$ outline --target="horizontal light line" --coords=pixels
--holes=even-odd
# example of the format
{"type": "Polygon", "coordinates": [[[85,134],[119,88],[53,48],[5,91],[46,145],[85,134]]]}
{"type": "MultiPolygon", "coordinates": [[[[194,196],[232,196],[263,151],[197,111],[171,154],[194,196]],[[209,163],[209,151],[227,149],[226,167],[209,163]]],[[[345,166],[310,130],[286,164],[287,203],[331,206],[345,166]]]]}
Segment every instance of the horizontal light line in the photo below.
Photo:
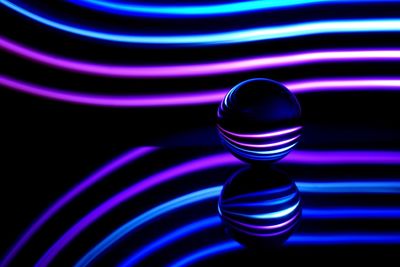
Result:
{"type": "Polygon", "coordinates": [[[207,92],[201,92],[173,94],[141,95],[122,96],[81,93],[68,91],[36,85],[16,80],[0,74],[0,85],[13,89],[17,91],[44,98],[66,102],[94,106],[112,107],[116,108],[139,107],[161,107],[176,106],[199,105],[214,103],[218,100],[223,98],[227,90],[219,90],[207,92]]]}
{"type": "Polygon", "coordinates": [[[237,133],[230,131],[229,131],[218,125],[218,129],[227,134],[233,136],[243,138],[259,138],[274,137],[284,135],[295,132],[301,129],[303,127],[299,126],[298,126],[286,129],[279,130],[263,133],[249,134],[237,133]]]}
{"type": "Polygon", "coordinates": [[[400,193],[400,182],[392,181],[369,182],[359,181],[337,182],[339,181],[331,182],[308,182],[296,181],[297,186],[301,192],[306,193],[330,193],[334,194],[341,193],[373,193],[371,192],[380,193],[389,193],[391,194],[396,193],[400,193]]]}
{"type": "Polygon", "coordinates": [[[298,135],[290,139],[278,142],[273,143],[261,144],[253,144],[241,142],[235,140],[222,133],[221,134],[222,136],[228,140],[228,141],[241,146],[253,148],[266,148],[279,146],[290,143],[290,142],[294,141],[300,137],[300,135],[298,135]]]}
{"type": "Polygon", "coordinates": [[[193,35],[188,34],[184,35],[149,35],[129,34],[109,32],[104,32],[67,24],[63,22],[54,20],[23,8],[8,0],[2,0],[2,4],[20,14],[45,25],[67,32],[87,37],[103,40],[117,42],[143,44],[166,45],[217,45],[250,42],[304,36],[321,34],[346,33],[394,32],[400,32],[400,19],[370,19],[323,21],[306,22],[288,25],[263,27],[216,33],[208,33],[193,35]]]}
{"type": "MultiPolygon", "coordinates": [[[[195,201],[202,201],[200,200],[219,196],[223,186],[217,186],[213,187],[191,193],[171,201],[167,202],[168,204],[158,206],[143,214],[132,219],[114,231],[99,243],[80,259],[76,266],[79,267],[87,266],[91,261],[128,233],[136,229],[140,225],[146,223],[152,219],[157,217],[171,210],[171,208],[177,208],[180,207],[174,204],[181,203],[178,205],[186,205],[191,203],[190,199],[195,199],[195,201]],[[150,213],[153,216],[149,216],[150,213]]],[[[234,158],[229,154],[220,154],[220,157],[229,157],[232,161],[228,161],[224,162],[224,165],[229,165],[242,164],[240,161],[234,158]]],[[[376,188],[370,187],[370,193],[374,193],[376,190],[380,192],[379,187],[383,185],[385,186],[388,184],[381,184],[381,182],[376,182],[376,188]]],[[[362,189],[363,183],[358,183],[358,187],[362,189]]],[[[374,157],[374,153],[367,153],[370,157],[374,157]]],[[[397,186],[400,187],[400,182],[397,182],[397,186]]],[[[209,160],[204,162],[210,164],[209,160]]],[[[322,183],[315,183],[316,185],[320,185],[322,183]]],[[[210,167],[208,166],[204,166],[205,169],[210,167]]],[[[303,185],[308,183],[302,182],[303,185]]],[[[313,183],[309,183],[310,187],[313,183]]],[[[318,191],[318,187],[314,190],[318,191]]],[[[399,154],[397,158],[400,158],[399,154]]],[[[308,190],[309,193],[312,190],[308,190]]]]}
{"type": "Polygon", "coordinates": [[[65,70],[87,74],[116,77],[137,78],[172,78],[202,76],[206,76],[224,74],[230,74],[247,71],[295,66],[318,63],[350,62],[381,61],[396,61],[400,60],[400,50],[394,49],[344,50],[311,51],[305,52],[299,52],[290,54],[261,56],[252,58],[238,59],[226,61],[194,64],[154,66],[124,65],[99,64],[60,57],[55,55],[44,53],[22,45],[8,39],[0,35],[0,48],[21,57],[43,64],[65,70]]]}
{"type": "Polygon", "coordinates": [[[328,4],[338,4],[393,3],[398,3],[398,0],[269,0],[267,1],[263,0],[237,1],[239,2],[205,5],[148,5],[131,2],[127,3],[121,2],[116,2],[108,0],[68,0],[76,4],[103,11],[125,15],[139,16],[176,17],[185,17],[189,18],[197,16],[218,16],[260,11],[267,10],[272,10],[286,8],[294,8],[300,6],[306,6],[328,4]]]}
{"type": "MultiPolygon", "coordinates": [[[[339,233],[301,234],[297,234],[290,237],[287,242],[288,245],[350,245],[355,244],[364,245],[384,244],[382,245],[396,244],[400,244],[400,233],[395,232],[387,233],[373,233],[339,233]]],[[[190,265],[212,256],[237,250],[243,248],[240,244],[235,241],[227,241],[209,246],[195,251],[188,254],[168,265],[170,267],[182,267],[190,265]]]]}
{"type": "Polygon", "coordinates": [[[267,190],[254,192],[240,195],[228,198],[229,199],[224,199],[223,205],[230,204],[236,204],[241,203],[245,200],[251,198],[255,201],[257,201],[257,198],[265,198],[265,196],[272,196],[276,194],[279,194],[292,192],[296,190],[294,184],[288,184],[290,185],[285,185],[280,187],[272,188],[267,190]]]}
{"type": "MultiPolygon", "coordinates": [[[[225,208],[229,208],[231,209],[245,207],[260,207],[272,206],[282,204],[294,199],[294,197],[298,195],[298,194],[299,193],[296,192],[292,193],[287,196],[272,199],[268,199],[263,201],[252,200],[254,201],[247,201],[243,200],[243,202],[235,203],[222,203],[222,207],[225,208]]],[[[266,196],[270,196],[271,194],[266,193],[266,196]]],[[[258,193],[257,191],[256,194],[258,193]]]]}
{"type": "Polygon", "coordinates": [[[294,211],[300,204],[300,202],[299,200],[296,204],[288,208],[279,211],[262,214],[247,214],[236,212],[234,212],[227,210],[224,211],[225,213],[239,216],[244,217],[258,219],[271,219],[280,218],[288,215],[294,211]]]}
{"type": "Polygon", "coordinates": [[[259,225],[249,224],[238,221],[237,220],[221,214],[221,216],[234,224],[237,224],[243,227],[261,230],[270,230],[280,228],[285,226],[289,224],[295,220],[301,213],[301,211],[298,211],[294,216],[283,222],[278,224],[272,225],[259,225]]]}
{"type": "MultiPolygon", "coordinates": [[[[84,105],[108,107],[119,108],[156,107],[202,105],[219,103],[228,91],[228,89],[218,89],[211,91],[196,92],[190,93],[142,95],[125,95],[123,96],[82,93],[68,91],[32,84],[14,79],[4,75],[0,74],[0,85],[20,92],[44,98],[70,103],[84,105]]],[[[333,92],[358,90],[363,91],[379,91],[383,90],[396,91],[400,91],[400,79],[388,78],[373,78],[369,79],[359,78],[339,80],[341,79],[316,80],[293,82],[288,82],[287,85],[290,90],[295,93],[305,93],[331,91],[333,92]],[[335,87],[338,81],[342,84],[341,87],[335,87]],[[373,86],[368,85],[365,81],[370,81],[373,86]],[[350,84],[347,88],[343,85],[346,83],[350,84]]]]}
{"type": "Polygon", "coordinates": [[[289,146],[278,149],[272,150],[263,150],[265,151],[251,150],[245,149],[232,144],[228,144],[231,146],[247,155],[248,154],[252,154],[258,156],[268,157],[271,156],[273,157],[277,155],[278,154],[286,152],[292,148],[298,143],[296,141],[296,143],[289,145],[289,146]]]}
{"type": "Polygon", "coordinates": [[[307,208],[303,209],[303,215],[305,218],[312,219],[354,219],[358,218],[371,219],[383,219],[387,218],[389,219],[400,218],[400,208],[376,208],[372,207],[364,208],[358,208],[347,207],[343,208],[307,208]]]}

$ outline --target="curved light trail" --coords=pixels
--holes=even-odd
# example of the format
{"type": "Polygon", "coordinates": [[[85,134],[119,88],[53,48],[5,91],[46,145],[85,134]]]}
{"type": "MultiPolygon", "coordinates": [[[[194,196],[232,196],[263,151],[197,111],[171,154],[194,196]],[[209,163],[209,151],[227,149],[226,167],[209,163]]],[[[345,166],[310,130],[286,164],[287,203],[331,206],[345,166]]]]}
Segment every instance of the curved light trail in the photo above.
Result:
{"type": "MultiPolygon", "coordinates": [[[[151,242],[134,252],[129,256],[120,264],[118,266],[124,267],[137,265],[141,261],[170,244],[187,237],[188,236],[207,229],[221,225],[221,219],[217,216],[212,216],[189,224],[179,228],[151,242]]],[[[349,243],[352,235],[347,235],[336,234],[338,238],[332,238],[332,235],[306,234],[296,234],[296,233],[291,236],[287,242],[288,245],[311,245],[319,242],[319,244],[334,244],[349,243]]],[[[383,234],[378,235],[378,237],[369,233],[365,233],[364,239],[369,239],[371,243],[379,242],[383,242],[387,239],[387,235],[383,234]]],[[[367,218],[374,213],[369,210],[365,209],[364,214],[367,218]]],[[[400,236],[396,237],[394,236],[395,243],[399,243],[400,236]]],[[[361,235],[358,235],[358,239],[361,243],[361,235]]],[[[352,218],[353,214],[349,214],[348,218],[352,218]]],[[[77,267],[85,266],[78,263],[77,267]]],[[[310,212],[306,211],[306,216],[310,212]]],[[[319,210],[322,212],[325,210],[319,210]]]]}
{"type": "MultiPolygon", "coordinates": [[[[216,186],[194,192],[164,203],[132,219],[113,232],[100,242],[79,260],[75,266],[80,267],[88,266],[93,260],[125,236],[135,230],[139,227],[150,222],[150,221],[174,210],[195,203],[219,196],[223,186],[216,186]]],[[[306,193],[325,193],[327,192],[336,194],[347,193],[366,193],[371,194],[392,193],[396,193],[400,192],[400,182],[390,181],[392,182],[359,182],[350,181],[346,182],[295,182],[301,192],[306,193]],[[325,190],[320,192],[321,187],[325,190]]],[[[313,209],[303,209],[303,217],[323,219],[329,219],[333,218],[325,215],[331,212],[341,219],[346,218],[376,218],[377,214],[386,218],[400,218],[400,209],[396,208],[391,209],[381,208],[372,209],[366,208],[342,208],[320,209],[315,208],[313,209]]],[[[148,246],[153,250],[159,246],[152,243],[148,246]]],[[[137,254],[143,255],[138,258],[148,255],[147,252],[137,254]]],[[[188,230],[182,233],[189,234],[188,230]]],[[[173,241],[170,237],[169,242],[173,241]]],[[[142,250],[148,251],[148,248],[142,250]]]]}
{"type": "MultiPolygon", "coordinates": [[[[372,151],[358,152],[321,152],[294,151],[281,161],[281,162],[292,164],[343,164],[396,164],[394,165],[400,164],[400,152],[370,152],[372,151]]],[[[126,232],[133,230],[132,226],[128,223],[116,231],[110,236],[103,240],[84,257],[82,259],[79,266],[84,266],[109,246],[118,240],[113,237],[116,236],[124,236],[126,232]]],[[[243,163],[228,153],[215,155],[212,162],[205,158],[206,160],[200,160],[197,162],[201,162],[202,166],[196,166],[198,167],[197,171],[206,170],[212,168],[216,168],[226,166],[238,165],[243,163]]],[[[357,184],[352,184],[353,188],[352,192],[357,191],[356,188],[357,184]]],[[[71,229],[77,228],[82,221],[78,223],[71,229]]],[[[373,192],[376,188],[371,188],[369,192],[373,192]]],[[[396,188],[394,189],[390,188],[385,190],[396,190],[396,188]]],[[[90,215],[85,216],[88,221],[90,215]]],[[[118,203],[111,204],[115,207],[118,203]]],[[[183,165],[190,164],[194,164],[190,162],[183,165]]],[[[383,184],[386,186],[389,184],[385,183],[383,184]]],[[[134,189],[135,185],[130,188],[134,189]]],[[[378,183],[376,187],[379,188],[378,183]]],[[[79,229],[83,229],[80,226],[79,229]]],[[[175,170],[180,167],[178,166],[175,170]]]]}
{"type": "Polygon", "coordinates": [[[120,192],[101,204],[86,215],[65,232],[47,251],[39,260],[35,265],[39,267],[44,266],[48,266],[61,250],[69,244],[72,240],[93,223],[99,219],[110,211],[124,202],[149,189],[157,186],[161,184],[188,174],[204,170],[208,168],[214,168],[228,166],[234,164],[240,164],[239,160],[235,159],[229,154],[217,154],[189,161],[162,171],[155,174],[132,185],[120,192]]]}
{"type": "MultiPolygon", "coordinates": [[[[393,233],[348,233],[344,234],[338,233],[300,234],[291,236],[286,243],[289,245],[334,245],[332,244],[341,245],[355,245],[382,244],[386,245],[391,244],[400,244],[400,233],[395,232],[393,233]]],[[[224,253],[228,253],[243,248],[240,244],[234,241],[227,241],[209,246],[190,253],[170,264],[169,267],[180,267],[189,266],[209,257],[224,253]]]]}
{"type": "Polygon", "coordinates": [[[252,12],[267,10],[272,10],[286,8],[293,8],[301,6],[319,5],[326,4],[341,4],[374,3],[398,3],[398,0],[270,0],[266,1],[254,0],[243,1],[206,5],[149,5],[130,2],[129,3],[109,0],[69,0],[69,1],[79,5],[86,6],[90,8],[124,15],[141,16],[184,17],[205,16],[216,16],[229,15],[252,12]]]}
{"type": "MultiPolygon", "coordinates": [[[[49,249],[41,258],[36,265],[41,266],[47,266],[58,254],[61,250],[65,247],[78,235],[84,230],[107,213],[122,203],[151,188],[161,184],[188,174],[215,168],[244,164],[229,153],[223,153],[204,157],[183,163],[155,174],[131,186],[117,194],[101,204],[96,208],[81,219],[62,235],[49,249]]],[[[293,151],[290,155],[282,160],[282,162],[292,164],[383,164],[388,165],[392,164],[396,165],[400,164],[400,152],[358,151],[347,152],[343,151],[338,151],[333,153],[329,152],[293,151]]]]}
{"type": "MultiPolygon", "coordinates": [[[[163,94],[145,95],[125,95],[121,96],[96,94],[92,93],[81,93],[52,88],[28,83],[17,80],[4,75],[0,74],[0,86],[14,90],[23,93],[39,97],[68,103],[93,106],[120,108],[145,108],[158,107],[181,106],[188,106],[212,104],[219,103],[230,89],[219,89],[207,91],[163,94]]],[[[326,92],[351,91],[400,91],[400,79],[396,78],[337,78],[335,79],[327,79],[309,80],[288,82],[284,83],[292,92],[297,93],[326,92]]]]}
{"type": "Polygon", "coordinates": [[[367,19],[337,20],[305,22],[287,25],[261,27],[248,29],[216,33],[193,34],[177,35],[147,35],[131,34],[99,31],[75,25],[66,24],[28,10],[8,0],[1,0],[2,4],[18,13],[35,21],[53,28],[74,34],[97,39],[109,41],[136,44],[169,45],[203,45],[207,46],[260,41],[314,35],[323,34],[388,32],[400,32],[400,19],[395,18],[391,19],[367,19]]]}
{"type": "Polygon", "coordinates": [[[100,64],[76,60],[42,52],[20,44],[7,38],[0,36],[0,48],[15,55],[38,63],[64,70],[85,74],[114,77],[129,78],[173,78],[205,76],[227,74],[233,74],[241,72],[277,68],[289,67],[312,64],[323,63],[357,62],[388,61],[400,61],[400,50],[395,48],[377,49],[343,49],[299,52],[279,55],[269,55],[240,59],[228,60],[217,62],[175,65],[148,66],[130,65],[122,65],[100,64]]]}
{"type": "Polygon", "coordinates": [[[8,266],[19,252],[27,243],[42,227],[49,220],[65,206],[90,187],[112,173],[123,167],[125,165],[141,158],[156,150],[156,147],[142,147],[133,149],[121,155],[100,168],[93,173],[62,196],[35,220],[33,224],[25,231],[6,254],[4,258],[0,263],[1,267],[8,266]]]}

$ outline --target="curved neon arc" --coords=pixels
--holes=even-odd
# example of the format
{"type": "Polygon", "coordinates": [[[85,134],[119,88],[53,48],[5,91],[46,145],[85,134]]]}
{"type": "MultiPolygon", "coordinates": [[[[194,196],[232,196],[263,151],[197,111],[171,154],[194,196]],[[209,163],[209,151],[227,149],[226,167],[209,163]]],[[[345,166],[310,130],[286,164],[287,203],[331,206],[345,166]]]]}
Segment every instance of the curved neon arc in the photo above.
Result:
{"type": "Polygon", "coordinates": [[[81,267],[86,266],[89,264],[98,256],[108,248],[122,238],[128,233],[133,231],[143,224],[147,223],[155,218],[159,217],[176,209],[181,208],[185,206],[211,198],[217,197],[220,193],[222,189],[222,186],[217,186],[197,191],[177,198],[155,207],[152,209],[134,218],[127,223],[120,227],[100,242],[86,254],[76,263],[75,267],[81,267]]]}
{"type": "Polygon", "coordinates": [[[102,40],[126,43],[164,45],[217,45],[260,41],[322,34],[345,33],[384,32],[400,32],[400,19],[367,19],[326,21],[308,22],[289,25],[264,27],[225,32],[191,35],[148,35],[126,34],[120,34],[109,32],[103,32],[66,24],[45,17],[23,8],[8,0],[2,0],[1,3],[12,10],[33,20],[53,28],[78,35],[102,40]]]}
{"type": "Polygon", "coordinates": [[[212,216],[189,224],[163,236],[155,241],[152,242],[142,248],[136,253],[128,258],[118,265],[118,266],[122,267],[126,267],[135,265],[146,257],[150,255],[154,252],[169,244],[181,239],[187,236],[215,226],[220,225],[220,220],[218,216],[212,216]]]}
{"type": "Polygon", "coordinates": [[[239,160],[235,159],[229,154],[216,154],[189,161],[154,174],[130,186],[124,190],[116,194],[98,206],[78,221],[63,234],[41,257],[35,265],[39,267],[44,266],[48,266],[52,261],[61,251],[63,249],[83,231],[96,221],[113,209],[122,203],[151,188],[155,187],[161,184],[188,174],[204,170],[207,168],[215,168],[232,165],[240,164],[239,160]]]}
{"type": "MultiPolygon", "coordinates": [[[[132,185],[123,191],[115,195],[101,204],[77,222],[60,237],[48,250],[40,259],[37,264],[39,266],[47,266],[58,254],[61,250],[65,247],[77,236],[90,225],[116,207],[120,204],[151,188],[173,179],[195,172],[216,168],[239,165],[243,163],[228,153],[223,153],[204,157],[183,163],[177,166],[167,169],[147,178],[136,184],[132,185]]],[[[368,151],[345,151],[327,152],[293,151],[289,156],[281,161],[289,164],[341,164],[345,165],[350,164],[383,164],[387,165],[396,164],[400,164],[400,152],[368,151]]]]}
{"type": "MultiPolygon", "coordinates": [[[[156,216],[157,217],[170,211],[172,209],[165,209],[165,207],[170,207],[177,208],[181,205],[187,205],[191,203],[191,197],[196,196],[193,200],[198,201],[205,199],[219,196],[222,186],[218,187],[210,188],[209,194],[205,194],[204,191],[198,191],[171,201],[161,205],[161,209],[157,207],[146,213],[147,214],[152,214],[152,216],[142,215],[134,218],[114,231],[94,247],[79,260],[75,266],[80,267],[88,266],[94,259],[130,232],[135,230],[139,225],[143,225],[156,216]],[[171,205],[172,202],[175,205],[171,205]],[[138,224],[139,220],[141,224],[138,224]]],[[[352,189],[352,192],[373,193],[381,193],[385,190],[390,193],[393,193],[393,187],[399,189],[400,187],[400,182],[347,182],[352,189]],[[392,186],[388,189],[388,185],[392,186]]],[[[333,182],[325,184],[326,183],[319,183],[311,182],[313,183],[302,182],[298,184],[298,186],[301,192],[303,188],[307,188],[307,193],[318,193],[319,188],[325,187],[324,193],[329,190],[331,185],[333,189],[332,192],[337,193],[342,193],[335,187],[333,182]],[[315,186],[313,191],[314,184],[315,186]]],[[[396,212],[390,211],[386,214],[386,217],[396,216],[396,212]]],[[[339,183],[343,191],[348,192],[343,186],[345,182],[339,183]]],[[[365,211],[363,216],[368,217],[368,211],[365,211]]],[[[309,214],[315,213],[316,209],[309,211],[309,214]]],[[[241,163],[236,160],[237,165],[241,163]]],[[[352,214],[347,213],[347,217],[352,214]]]]}
{"type": "Polygon", "coordinates": [[[121,155],[108,163],[94,172],[89,176],[55,201],[48,209],[43,212],[12,246],[0,263],[1,267],[8,266],[18,253],[26,244],[42,227],[49,220],[65,206],[86,190],[107,176],[121,168],[127,164],[139,159],[139,158],[143,157],[156,150],[156,147],[142,147],[133,149],[121,155]]]}
{"type": "Polygon", "coordinates": [[[107,0],[68,0],[71,2],[94,9],[126,15],[139,16],[155,16],[178,17],[211,16],[219,16],[268,10],[297,7],[298,6],[305,6],[323,4],[339,4],[362,3],[397,3],[399,0],[283,0],[253,1],[241,1],[232,3],[228,3],[209,5],[167,5],[147,5],[129,2],[131,3],[118,2],[107,0]]]}

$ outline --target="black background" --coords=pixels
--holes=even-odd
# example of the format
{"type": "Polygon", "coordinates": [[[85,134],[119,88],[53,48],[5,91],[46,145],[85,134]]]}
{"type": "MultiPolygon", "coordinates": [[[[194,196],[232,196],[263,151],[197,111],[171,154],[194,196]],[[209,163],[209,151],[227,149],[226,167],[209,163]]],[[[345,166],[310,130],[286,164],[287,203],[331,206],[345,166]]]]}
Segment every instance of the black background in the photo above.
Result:
{"type": "MultiPolygon", "coordinates": [[[[0,252],[5,252],[21,233],[50,203],[92,171],[117,155],[135,146],[153,145],[171,148],[148,161],[147,166],[156,169],[212,151],[222,151],[214,128],[216,106],[139,109],[117,109],[81,106],[51,101],[17,93],[5,88],[0,89],[0,151],[2,158],[0,173],[2,227],[0,252]]],[[[0,25],[1,35],[38,50],[73,58],[97,62],[121,64],[165,64],[214,61],[262,55],[340,48],[399,48],[399,35],[394,33],[322,35],[212,47],[173,47],[141,46],[101,41],[69,34],[38,24],[1,6],[0,11],[0,25]]],[[[98,92],[111,94],[197,91],[231,87],[243,80],[255,77],[266,77],[282,82],[300,79],[327,77],[399,77],[400,62],[390,62],[321,64],[208,77],[177,79],[117,79],[83,75],[50,68],[0,51],[0,72],[16,79],[51,87],[87,92],[98,92]]],[[[335,149],[400,150],[399,93],[377,92],[343,92],[339,93],[318,93],[299,95],[305,124],[304,138],[298,148],[320,150],[335,149]]],[[[229,17],[190,19],[184,22],[178,19],[134,18],[103,14],[60,1],[23,1],[29,6],[63,20],[98,28],[105,27],[123,32],[132,31],[146,33],[199,33],[314,20],[348,18],[383,18],[398,17],[400,5],[392,4],[345,5],[325,5],[313,7],[303,7],[229,17]]],[[[108,189],[115,179],[92,191],[60,214],[24,249],[19,257],[19,265],[26,262],[27,267],[43,253],[44,249],[88,209],[119,188],[133,181],[120,179],[125,182],[108,189]]],[[[271,261],[279,258],[290,261],[309,261],[317,254],[333,260],[348,258],[359,260],[390,260],[398,257],[398,247],[350,248],[292,248],[272,256],[271,261]]],[[[354,167],[337,170],[342,177],[396,177],[399,168],[369,168],[354,167]]],[[[268,260],[248,252],[242,252],[208,262],[215,265],[230,262],[268,260]]],[[[79,249],[70,248],[56,261],[57,265],[70,265],[86,248],[82,240],[79,249]]],[[[290,172],[311,174],[314,179],[325,175],[334,176],[336,170],[300,168],[290,172]]],[[[109,219],[103,223],[109,228],[98,231],[99,239],[126,220],[121,219],[113,221],[109,219]]],[[[125,172],[137,175],[150,172],[145,165],[137,168],[129,167],[125,172]]],[[[230,174],[227,170],[220,175],[220,183],[230,174]]],[[[380,223],[366,221],[366,227],[380,223]]],[[[382,227],[389,228],[390,222],[382,222],[382,227]]],[[[173,198],[166,193],[161,199],[173,198]]],[[[147,195],[140,201],[146,203],[147,195]]],[[[96,236],[95,230],[88,234],[96,236]]]]}

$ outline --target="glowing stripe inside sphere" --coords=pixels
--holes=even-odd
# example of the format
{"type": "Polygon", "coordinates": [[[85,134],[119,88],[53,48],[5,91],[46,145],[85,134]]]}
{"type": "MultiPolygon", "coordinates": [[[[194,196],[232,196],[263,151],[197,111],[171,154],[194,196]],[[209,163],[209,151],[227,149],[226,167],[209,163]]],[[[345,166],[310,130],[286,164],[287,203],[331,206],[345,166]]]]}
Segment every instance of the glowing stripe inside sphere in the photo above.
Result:
{"type": "Polygon", "coordinates": [[[299,192],[294,182],[290,181],[285,174],[271,168],[262,168],[254,167],[242,169],[231,177],[225,184],[221,193],[218,205],[218,209],[220,216],[230,235],[239,242],[248,247],[259,249],[268,248],[275,248],[281,246],[295,230],[301,218],[301,201],[299,192]]]}
{"type": "Polygon", "coordinates": [[[229,91],[221,103],[218,110],[217,125],[222,142],[235,156],[243,160],[254,163],[261,163],[278,161],[284,157],[296,146],[301,136],[301,115],[300,106],[295,96],[284,85],[271,80],[259,78],[245,81],[237,85],[229,91]]]}

